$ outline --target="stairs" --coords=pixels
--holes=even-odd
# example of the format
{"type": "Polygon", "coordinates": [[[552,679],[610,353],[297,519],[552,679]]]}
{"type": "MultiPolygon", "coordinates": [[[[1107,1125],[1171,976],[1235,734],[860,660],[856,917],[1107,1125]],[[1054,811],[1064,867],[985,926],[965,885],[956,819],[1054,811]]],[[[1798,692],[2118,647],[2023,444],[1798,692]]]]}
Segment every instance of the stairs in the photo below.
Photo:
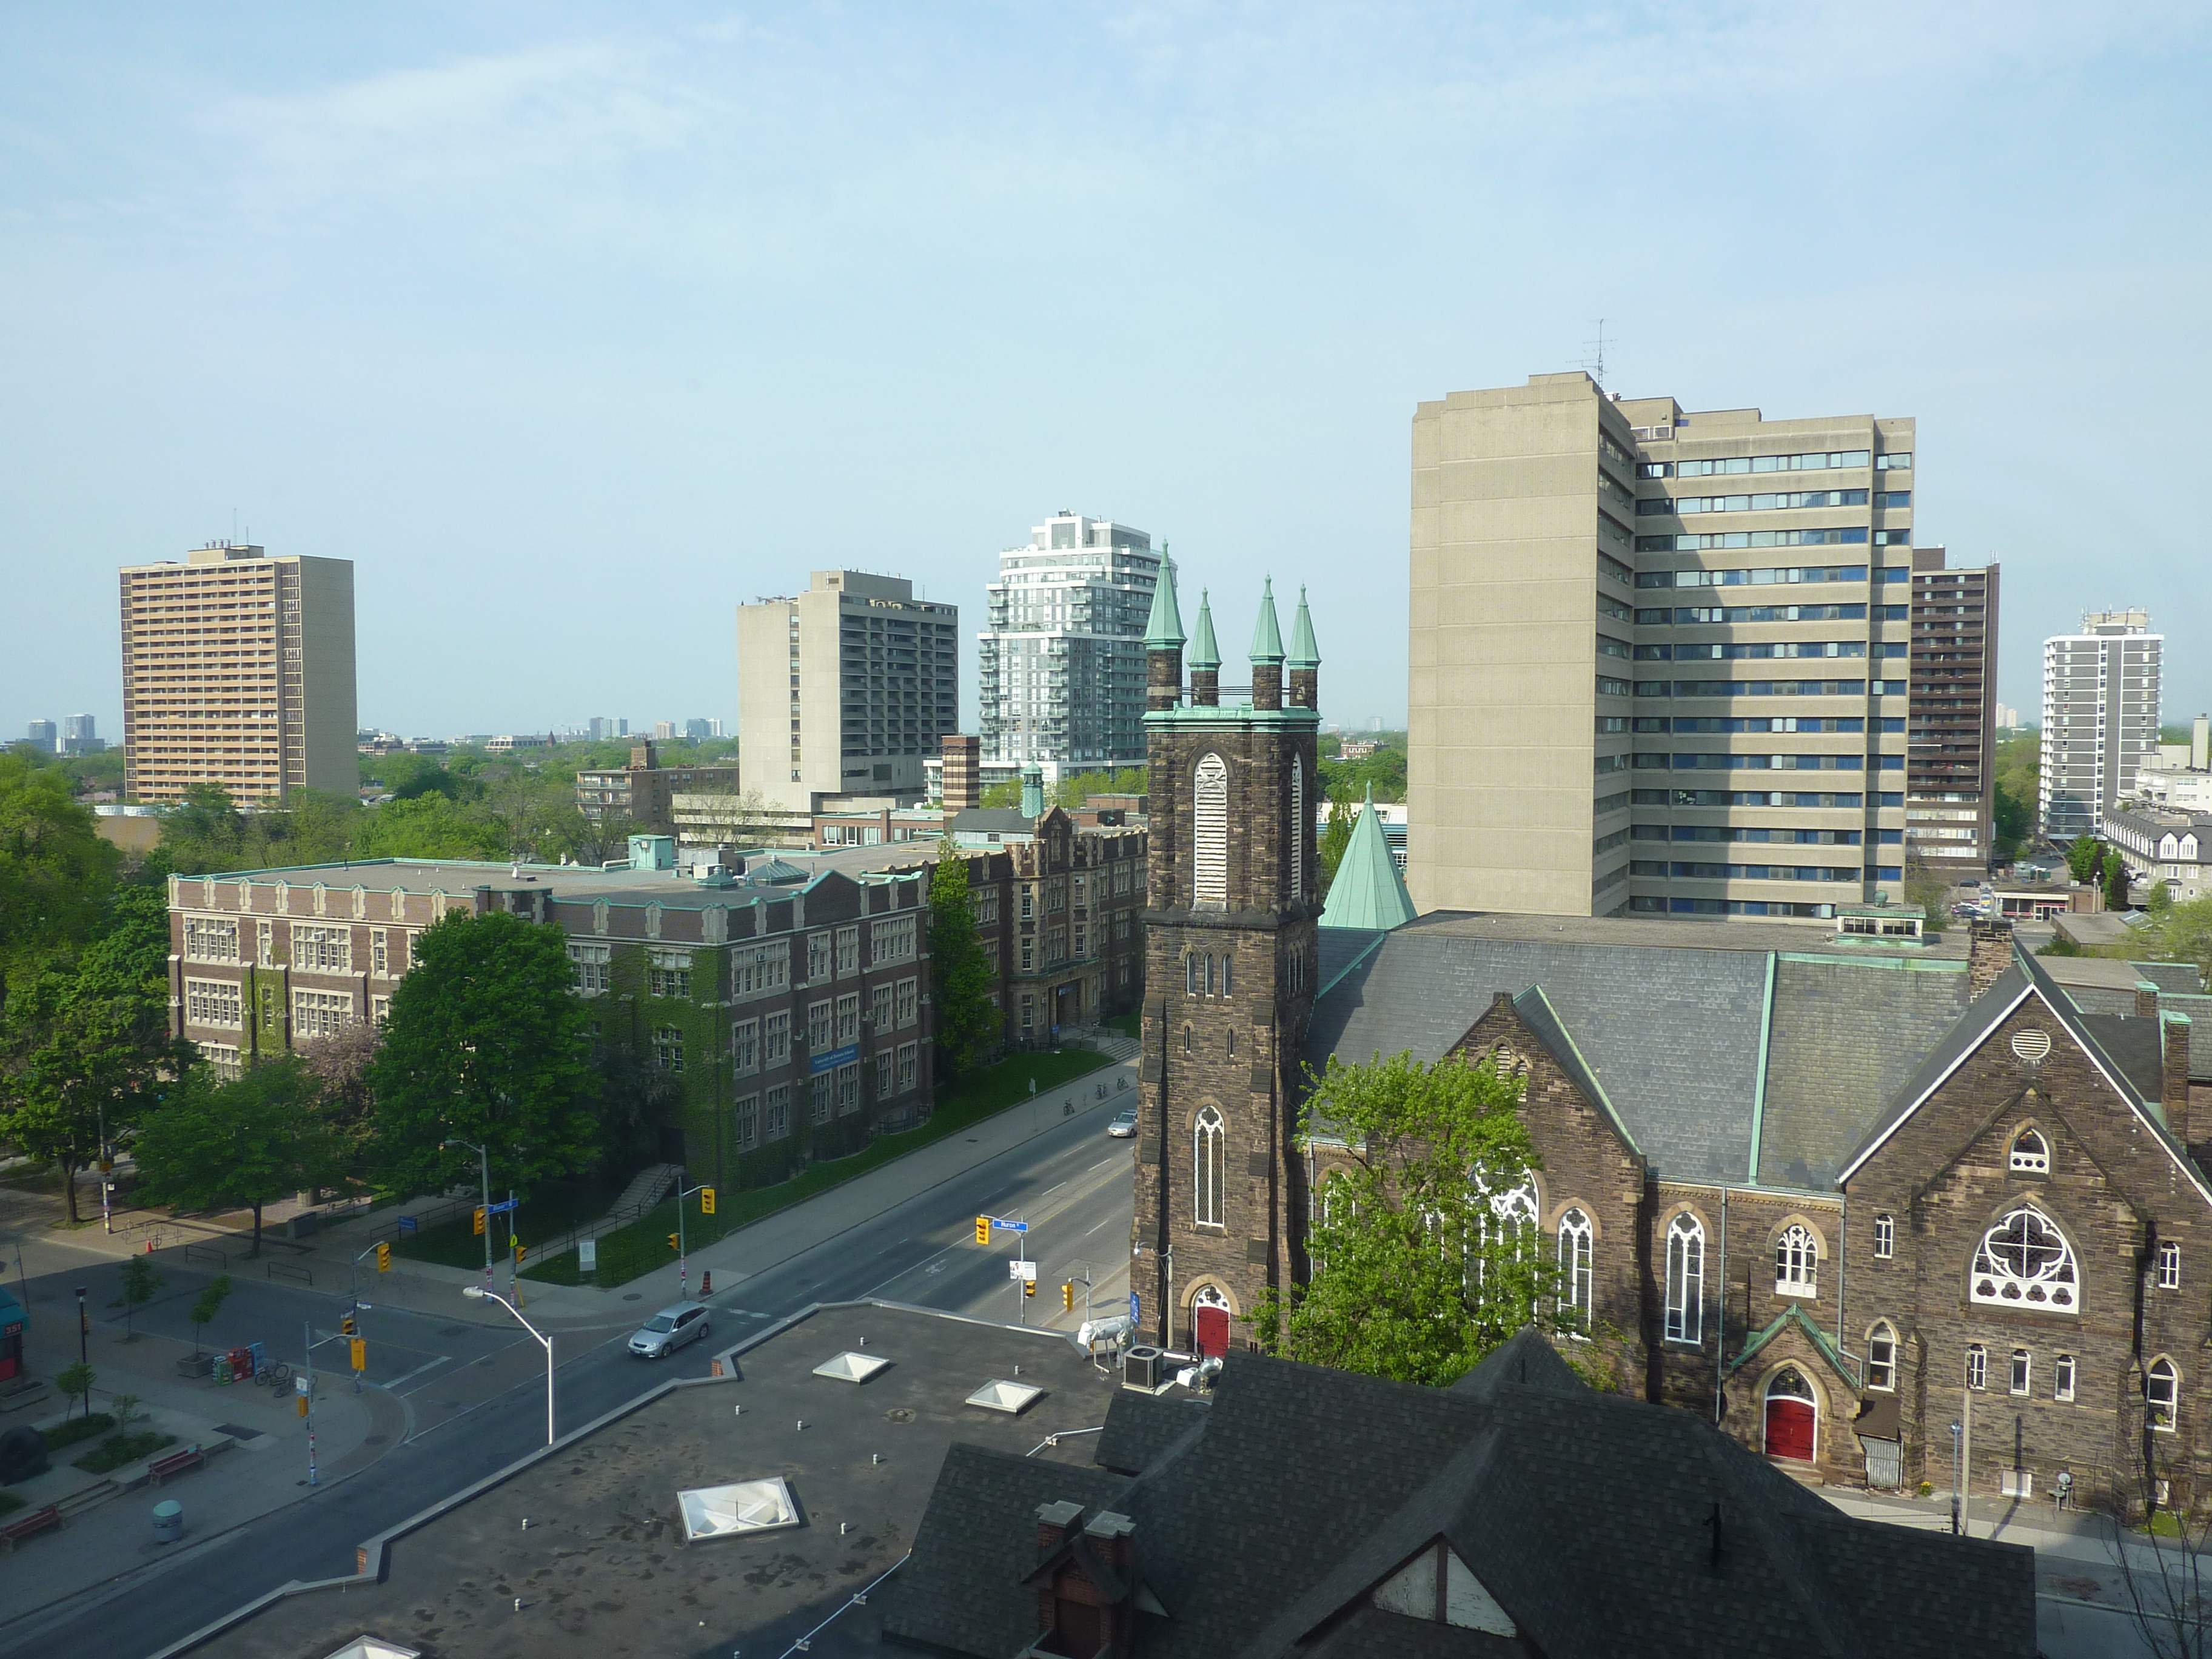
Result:
{"type": "Polygon", "coordinates": [[[660,1164],[647,1167],[634,1177],[608,1211],[609,1218],[621,1218],[623,1222],[635,1218],[657,1205],[680,1180],[684,1166],[672,1164],[660,1164]]]}
{"type": "Polygon", "coordinates": [[[121,1493],[125,1488],[114,1480],[104,1478],[93,1484],[81,1488],[57,1500],[55,1505],[65,1521],[121,1493]]]}

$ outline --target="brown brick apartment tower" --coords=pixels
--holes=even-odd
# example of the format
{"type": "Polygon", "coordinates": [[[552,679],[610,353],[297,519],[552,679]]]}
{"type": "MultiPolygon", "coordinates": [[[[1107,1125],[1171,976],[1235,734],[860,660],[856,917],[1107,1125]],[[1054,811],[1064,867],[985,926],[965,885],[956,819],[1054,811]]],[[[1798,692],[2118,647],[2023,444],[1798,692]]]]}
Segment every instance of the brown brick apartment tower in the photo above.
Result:
{"type": "Polygon", "coordinates": [[[1210,605],[1202,602],[1192,657],[1190,702],[1182,702],[1183,637],[1170,564],[1158,587],[1146,635],[1151,797],[1146,984],[1132,1277],[1144,1339],[1217,1353],[1251,1338],[1244,1320],[1264,1287],[1286,1288],[1301,1268],[1305,1183],[1294,1143],[1297,1056],[1311,1006],[1320,902],[1313,823],[1317,800],[1317,649],[1303,593],[1286,659],[1270,588],[1263,595],[1252,648],[1250,702],[1223,707],[1210,605]]]}

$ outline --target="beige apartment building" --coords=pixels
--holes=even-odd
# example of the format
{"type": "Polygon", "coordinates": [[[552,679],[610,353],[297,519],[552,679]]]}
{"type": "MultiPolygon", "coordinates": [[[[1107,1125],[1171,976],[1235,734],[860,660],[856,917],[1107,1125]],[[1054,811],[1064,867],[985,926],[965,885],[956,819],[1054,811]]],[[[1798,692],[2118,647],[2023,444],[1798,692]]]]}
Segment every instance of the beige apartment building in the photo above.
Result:
{"type": "Polygon", "coordinates": [[[349,560],[267,555],[261,546],[222,542],[191,550],[183,561],[125,567],[120,573],[125,788],[130,799],[149,805],[177,800],[195,783],[218,783],[236,800],[282,803],[301,787],[351,796],[358,787],[353,565],[349,560]]]}
{"type": "Polygon", "coordinates": [[[1913,421],[1860,416],[1769,422],[1755,409],[1687,412],[1671,398],[1620,399],[1578,371],[1420,404],[1413,420],[1407,881],[1418,908],[1601,916],[1636,913],[1816,919],[1882,895],[1902,896],[1909,661],[1913,421]]]}
{"type": "Polygon", "coordinates": [[[907,580],[844,570],[813,571],[807,592],[738,607],[739,770],[744,792],[758,791],[764,805],[788,812],[811,813],[840,797],[918,801],[924,793],[923,759],[938,755],[941,738],[958,728],[958,608],[918,599],[907,580]]]}

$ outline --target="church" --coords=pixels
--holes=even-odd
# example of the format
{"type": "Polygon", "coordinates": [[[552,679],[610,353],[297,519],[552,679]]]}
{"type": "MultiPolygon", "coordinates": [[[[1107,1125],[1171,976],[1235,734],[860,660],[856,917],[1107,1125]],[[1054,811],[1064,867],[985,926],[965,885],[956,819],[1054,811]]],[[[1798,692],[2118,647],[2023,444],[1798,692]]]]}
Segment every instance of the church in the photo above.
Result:
{"type": "Polygon", "coordinates": [[[1949,1487],[1955,1455],[1973,1493],[2193,1510],[2211,1504],[2212,1000],[2188,964],[2046,961],[2025,953],[2002,924],[1975,924],[1964,941],[1923,939],[1906,913],[1840,915],[1835,932],[1791,924],[1438,913],[1416,917],[1371,811],[1364,811],[1324,907],[1316,842],[1319,652],[1303,595],[1285,651],[1271,590],[1263,594],[1250,653],[1250,700],[1224,706],[1209,599],[1185,638],[1171,570],[1160,583],[1147,631],[1151,809],[1133,1279],[1146,1340],[1216,1354],[1251,1343],[1246,1317],[1261,1291],[1304,1281],[1307,1219],[1336,1148],[1298,1132],[1304,1090],[1328,1059],[1492,1057],[1520,1077],[1537,1166],[1498,1211],[1556,1254],[1563,1323],[1618,1334],[1606,1346],[1621,1392],[1704,1415],[1746,1447],[1809,1480],[1949,1487]]]}

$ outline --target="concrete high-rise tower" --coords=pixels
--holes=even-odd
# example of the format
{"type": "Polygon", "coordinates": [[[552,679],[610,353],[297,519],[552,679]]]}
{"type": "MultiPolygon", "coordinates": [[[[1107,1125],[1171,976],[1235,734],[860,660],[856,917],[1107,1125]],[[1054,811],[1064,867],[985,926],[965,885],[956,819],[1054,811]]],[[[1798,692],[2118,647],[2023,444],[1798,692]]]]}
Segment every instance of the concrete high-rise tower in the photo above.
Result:
{"type": "Polygon", "coordinates": [[[1419,404],[1413,423],[1407,882],[1419,908],[1603,916],[1624,913],[1816,919],[1903,885],[1914,422],[1861,415],[1769,422],[1755,408],[1686,412],[1670,398],[1619,399],[1580,371],[1419,404]]]}
{"type": "Polygon", "coordinates": [[[358,787],[353,564],[346,560],[265,554],[260,546],[224,542],[194,550],[183,561],[123,568],[120,582],[126,793],[142,804],[175,801],[195,783],[216,783],[239,801],[286,802],[301,787],[352,797],[358,787]]]}
{"type": "Polygon", "coordinates": [[[2104,810],[2132,790],[2141,763],[2157,756],[2160,738],[2163,637],[2151,632],[2148,611],[2133,610],[2084,613],[2081,632],[2045,640],[2039,804],[2044,832],[2059,841],[2097,832],[2104,810]]]}

